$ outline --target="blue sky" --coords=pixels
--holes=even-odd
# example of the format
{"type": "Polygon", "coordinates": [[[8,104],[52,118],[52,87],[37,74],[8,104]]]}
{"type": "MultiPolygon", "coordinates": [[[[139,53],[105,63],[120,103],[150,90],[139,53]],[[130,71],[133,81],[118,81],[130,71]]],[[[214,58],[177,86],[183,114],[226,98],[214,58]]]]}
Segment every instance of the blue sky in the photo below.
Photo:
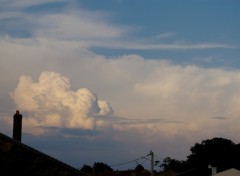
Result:
{"type": "MultiPolygon", "coordinates": [[[[104,162],[110,165],[126,162],[147,155],[151,149],[160,159],[168,156],[181,160],[187,157],[190,148],[195,142],[214,137],[225,137],[236,142],[240,141],[239,117],[240,71],[239,31],[240,1],[234,0],[191,1],[187,0],[156,0],[149,1],[105,0],[101,1],[77,0],[70,1],[62,0],[21,0],[1,0],[0,5],[0,98],[1,132],[10,136],[12,132],[12,116],[18,108],[24,117],[23,125],[23,142],[63,161],[75,167],[80,167],[84,164],[91,165],[95,162],[104,162]]],[[[134,168],[137,163],[132,163],[121,168],[134,168]]],[[[147,170],[151,163],[145,162],[147,170]]]]}

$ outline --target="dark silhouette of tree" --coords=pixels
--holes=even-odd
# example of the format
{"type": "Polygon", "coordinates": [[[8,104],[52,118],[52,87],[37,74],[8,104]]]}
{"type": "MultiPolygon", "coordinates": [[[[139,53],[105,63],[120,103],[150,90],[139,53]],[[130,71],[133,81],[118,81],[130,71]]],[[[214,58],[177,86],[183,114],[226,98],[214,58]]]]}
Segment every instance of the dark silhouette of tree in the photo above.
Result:
{"type": "Polygon", "coordinates": [[[140,164],[138,164],[135,169],[135,171],[140,172],[145,170],[145,168],[140,164]]]}
{"type": "Polygon", "coordinates": [[[210,165],[217,168],[217,172],[219,172],[232,168],[240,169],[240,164],[239,160],[240,156],[240,144],[236,144],[231,141],[232,140],[221,138],[214,138],[210,139],[204,140],[200,143],[195,143],[195,145],[190,148],[191,154],[188,156],[186,161],[179,161],[168,157],[163,160],[163,165],[162,163],[163,170],[167,170],[170,169],[175,171],[179,173],[183,173],[187,171],[196,170],[196,172],[194,175],[208,176],[211,174],[211,170],[208,166],[210,165]]]}
{"type": "Polygon", "coordinates": [[[238,168],[239,168],[238,160],[240,156],[240,149],[239,145],[237,145],[230,140],[222,138],[214,138],[212,139],[204,140],[200,143],[197,143],[189,150],[193,153],[187,157],[187,162],[193,167],[195,167],[205,171],[205,173],[209,172],[208,166],[210,165],[216,167],[218,171],[222,171],[233,167],[238,168]]]}
{"type": "Polygon", "coordinates": [[[82,168],[80,170],[81,172],[86,174],[87,175],[93,175],[93,168],[91,166],[84,164],[82,168]]]}
{"type": "Polygon", "coordinates": [[[183,172],[189,169],[188,165],[186,161],[179,161],[175,159],[169,158],[171,157],[166,157],[163,161],[163,163],[159,166],[163,168],[163,170],[170,170],[170,169],[175,171],[176,172],[181,173],[179,172],[183,172]]]}
{"type": "Polygon", "coordinates": [[[93,166],[93,169],[94,173],[103,173],[109,171],[113,171],[113,169],[111,167],[104,163],[100,162],[95,162],[93,166]]]}

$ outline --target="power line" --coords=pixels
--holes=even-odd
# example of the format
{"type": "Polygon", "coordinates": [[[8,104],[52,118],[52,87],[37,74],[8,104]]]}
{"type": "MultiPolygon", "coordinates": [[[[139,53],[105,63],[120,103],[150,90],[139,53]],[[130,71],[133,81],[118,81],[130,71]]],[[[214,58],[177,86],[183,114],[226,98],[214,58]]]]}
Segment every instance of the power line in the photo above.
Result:
{"type": "Polygon", "coordinates": [[[161,158],[159,159],[164,160],[163,158],[155,154],[151,151],[150,152],[150,153],[142,157],[132,160],[125,162],[124,162],[110,166],[110,167],[114,167],[123,165],[135,162],[138,164],[140,162],[138,161],[144,159],[141,163],[141,165],[147,161],[150,161],[151,163],[151,173],[153,176],[154,172],[154,166],[157,166],[158,165],[160,161],[156,161],[155,162],[154,157],[161,158]],[[151,157],[150,159],[148,158],[151,157]]]}
{"type": "Polygon", "coordinates": [[[148,160],[146,159],[140,164],[142,165],[148,160]]]}
{"type": "Polygon", "coordinates": [[[155,154],[154,155],[154,156],[160,158],[162,160],[163,160],[165,159],[155,154]]]}
{"type": "Polygon", "coordinates": [[[145,159],[146,161],[146,158],[145,157],[149,155],[147,155],[130,161],[125,162],[118,164],[116,164],[109,167],[114,167],[127,164],[134,162],[137,162],[138,160],[145,159]]]}
{"type": "MultiPolygon", "coordinates": [[[[144,160],[152,161],[148,158],[146,158],[146,156],[142,158],[146,159],[144,160]]],[[[149,155],[148,153],[147,157],[149,155]]]]}

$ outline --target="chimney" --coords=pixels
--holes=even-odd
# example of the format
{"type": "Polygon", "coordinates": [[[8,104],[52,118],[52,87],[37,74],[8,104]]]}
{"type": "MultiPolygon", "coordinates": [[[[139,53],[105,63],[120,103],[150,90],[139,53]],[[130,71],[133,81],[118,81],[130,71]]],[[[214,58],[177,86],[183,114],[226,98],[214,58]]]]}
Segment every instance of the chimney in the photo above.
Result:
{"type": "Polygon", "coordinates": [[[213,175],[217,174],[217,167],[212,167],[212,175],[213,175]]]}
{"type": "Polygon", "coordinates": [[[17,110],[13,117],[13,139],[17,140],[17,141],[21,142],[22,130],[22,116],[19,112],[19,110],[17,110]]]}
{"type": "Polygon", "coordinates": [[[210,165],[208,165],[208,168],[211,169],[211,176],[215,175],[216,173],[217,175],[217,167],[214,167],[210,165]]]}

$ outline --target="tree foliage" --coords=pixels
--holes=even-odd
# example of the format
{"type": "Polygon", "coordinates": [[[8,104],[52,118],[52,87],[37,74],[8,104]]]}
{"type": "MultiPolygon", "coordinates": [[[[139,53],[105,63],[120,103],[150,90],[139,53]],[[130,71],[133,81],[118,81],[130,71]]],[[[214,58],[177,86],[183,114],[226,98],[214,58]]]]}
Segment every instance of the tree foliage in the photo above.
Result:
{"type": "Polygon", "coordinates": [[[230,140],[222,138],[215,138],[211,139],[204,140],[200,143],[196,143],[190,150],[192,154],[190,154],[187,158],[187,162],[193,167],[204,169],[202,168],[208,168],[209,165],[216,167],[218,171],[222,171],[231,168],[240,168],[240,166],[238,160],[240,156],[240,148],[239,144],[235,144],[230,140]]]}
{"type": "Polygon", "coordinates": [[[100,162],[95,162],[93,166],[93,168],[94,172],[99,173],[103,173],[109,171],[113,171],[113,169],[111,167],[104,163],[100,162]]]}
{"type": "Polygon", "coordinates": [[[87,175],[92,175],[93,173],[93,168],[91,166],[84,164],[82,168],[79,170],[87,175]]]}
{"type": "Polygon", "coordinates": [[[163,168],[163,170],[170,170],[170,169],[175,171],[178,172],[182,172],[188,169],[188,167],[186,161],[179,161],[175,159],[169,158],[171,157],[166,157],[163,161],[163,163],[159,166],[163,168]]]}
{"type": "Polygon", "coordinates": [[[135,171],[140,172],[145,170],[145,168],[140,164],[138,164],[135,169],[135,171]]]}
{"type": "Polygon", "coordinates": [[[113,171],[113,169],[111,167],[104,163],[100,162],[95,162],[92,167],[88,165],[84,164],[82,168],[79,170],[83,173],[87,175],[93,175],[94,173],[97,174],[104,174],[104,173],[109,171],[113,171]]]}
{"type": "Polygon", "coordinates": [[[197,172],[201,175],[209,175],[211,170],[210,171],[209,166],[216,167],[218,172],[220,172],[227,169],[233,168],[240,169],[240,164],[238,161],[240,157],[240,145],[234,143],[230,140],[222,138],[215,138],[211,139],[204,140],[200,143],[195,143],[195,145],[190,148],[191,154],[188,156],[186,161],[179,161],[168,157],[163,160],[163,165],[162,163],[163,170],[166,170],[171,169],[179,173],[184,171],[191,170],[197,170],[197,172]]]}

